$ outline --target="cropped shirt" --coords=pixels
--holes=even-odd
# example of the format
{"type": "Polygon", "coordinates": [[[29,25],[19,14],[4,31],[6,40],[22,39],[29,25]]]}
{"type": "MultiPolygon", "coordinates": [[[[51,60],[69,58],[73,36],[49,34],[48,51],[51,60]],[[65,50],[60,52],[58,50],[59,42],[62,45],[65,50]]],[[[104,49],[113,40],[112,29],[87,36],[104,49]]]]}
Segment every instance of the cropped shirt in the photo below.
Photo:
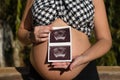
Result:
{"type": "Polygon", "coordinates": [[[94,19],[94,6],[92,2],[92,0],[34,0],[34,2],[32,6],[32,10],[33,22],[34,25],[48,25],[52,23],[55,19],[59,18],[63,20],[65,22],[70,26],[84,33],[88,36],[92,35],[91,34],[91,30],[93,30],[94,24],[93,17],[94,19]]]}

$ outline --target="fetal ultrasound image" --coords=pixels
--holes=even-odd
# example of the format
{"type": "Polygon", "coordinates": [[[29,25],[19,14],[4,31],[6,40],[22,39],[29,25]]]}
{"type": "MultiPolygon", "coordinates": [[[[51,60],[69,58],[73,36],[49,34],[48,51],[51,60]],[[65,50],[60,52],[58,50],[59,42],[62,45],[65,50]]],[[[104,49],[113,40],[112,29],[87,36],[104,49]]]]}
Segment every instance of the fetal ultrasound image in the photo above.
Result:
{"type": "Polygon", "coordinates": [[[50,46],[49,60],[70,60],[71,55],[70,52],[70,46],[50,46]]]}
{"type": "Polygon", "coordinates": [[[53,30],[50,34],[50,43],[61,42],[70,42],[70,29],[69,28],[65,28],[63,29],[59,29],[53,30]]]}
{"type": "Polygon", "coordinates": [[[54,28],[51,32],[49,36],[48,49],[48,62],[60,62],[71,61],[71,52],[72,54],[71,50],[72,52],[71,47],[71,32],[70,27],[66,27],[60,28],[62,27],[58,27],[54,28]]]}

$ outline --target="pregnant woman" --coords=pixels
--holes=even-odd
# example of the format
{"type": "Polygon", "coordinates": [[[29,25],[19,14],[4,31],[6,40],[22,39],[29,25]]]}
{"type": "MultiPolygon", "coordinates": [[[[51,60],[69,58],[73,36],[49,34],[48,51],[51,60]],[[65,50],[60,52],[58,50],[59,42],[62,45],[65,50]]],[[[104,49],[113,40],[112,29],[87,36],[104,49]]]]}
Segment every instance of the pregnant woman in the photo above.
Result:
{"type": "Polygon", "coordinates": [[[36,78],[38,79],[31,79],[34,80],[40,80],[40,78],[47,80],[99,80],[96,70],[95,66],[92,61],[102,56],[110,49],[112,42],[111,36],[107,19],[105,10],[104,1],[102,0],[27,0],[27,4],[26,7],[21,23],[18,33],[19,40],[23,43],[27,45],[31,43],[33,44],[30,55],[30,60],[33,67],[39,75],[40,76],[36,78]],[[72,62],[48,62],[47,58],[48,56],[47,57],[48,50],[47,52],[48,44],[48,36],[50,32],[52,32],[53,27],[64,27],[66,26],[71,26],[72,44],[72,62]],[[92,30],[94,30],[94,32],[97,42],[93,45],[92,46],[89,40],[91,35],[91,34],[92,30]]]}

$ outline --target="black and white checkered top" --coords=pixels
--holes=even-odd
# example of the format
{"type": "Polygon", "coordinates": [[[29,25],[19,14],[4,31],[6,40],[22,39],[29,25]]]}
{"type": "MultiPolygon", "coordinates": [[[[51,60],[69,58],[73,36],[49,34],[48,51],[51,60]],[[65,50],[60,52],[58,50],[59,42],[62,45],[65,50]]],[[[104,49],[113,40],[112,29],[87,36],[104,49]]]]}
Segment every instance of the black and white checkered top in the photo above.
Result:
{"type": "Polygon", "coordinates": [[[91,30],[93,30],[94,24],[93,17],[94,19],[94,6],[92,2],[92,0],[34,0],[34,2],[32,8],[32,12],[34,25],[47,25],[52,23],[55,19],[60,18],[70,26],[71,26],[76,29],[83,32],[84,33],[89,36],[91,35],[91,30]]]}

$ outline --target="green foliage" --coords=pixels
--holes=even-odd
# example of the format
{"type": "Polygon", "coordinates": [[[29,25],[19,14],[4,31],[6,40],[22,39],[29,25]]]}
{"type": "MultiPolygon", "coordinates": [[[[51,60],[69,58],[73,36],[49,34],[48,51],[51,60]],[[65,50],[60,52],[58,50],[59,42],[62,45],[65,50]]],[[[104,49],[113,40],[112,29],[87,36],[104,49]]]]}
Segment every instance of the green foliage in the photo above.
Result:
{"type": "Polygon", "coordinates": [[[21,1],[22,0],[18,0],[17,4],[17,8],[16,21],[16,31],[18,31],[18,28],[20,24],[20,19],[22,6],[21,1]]]}
{"type": "Polygon", "coordinates": [[[10,24],[14,34],[15,34],[16,29],[15,31],[15,24],[14,26],[15,22],[16,18],[15,20],[16,13],[15,9],[16,11],[16,7],[17,3],[16,5],[17,1],[15,0],[2,0],[0,3],[0,18],[1,20],[6,22],[10,24]],[[13,5],[14,5],[14,6],[13,7],[13,5]]]}
{"type": "Polygon", "coordinates": [[[0,3],[0,20],[2,20],[8,23],[8,25],[9,23],[11,27],[14,35],[14,38],[16,38],[16,32],[19,26],[21,18],[21,16],[23,12],[24,7],[26,3],[26,1],[24,0],[2,0],[0,3]]]}
{"type": "MultiPolygon", "coordinates": [[[[114,56],[115,56],[117,63],[117,65],[120,65],[120,45],[119,45],[119,42],[120,42],[120,23],[119,22],[120,22],[120,1],[119,0],[111,0],[111,2],[113,2],[113,4],[111,3],[112,8],[110,6],[111,10],[109,10],[109,14],[110,14],[110,11],[111,11],[111,15],[108,16],[114,17],[111,19],[111,21],[109,21],[111,26],[112,39],[113,38],[113,45],[111,51],[114,53],[114,56]],[[113,14],[112,11],[113,11],[113,14]]],[[[110,17],[109,20],[110,20],[110,17]]]]}

